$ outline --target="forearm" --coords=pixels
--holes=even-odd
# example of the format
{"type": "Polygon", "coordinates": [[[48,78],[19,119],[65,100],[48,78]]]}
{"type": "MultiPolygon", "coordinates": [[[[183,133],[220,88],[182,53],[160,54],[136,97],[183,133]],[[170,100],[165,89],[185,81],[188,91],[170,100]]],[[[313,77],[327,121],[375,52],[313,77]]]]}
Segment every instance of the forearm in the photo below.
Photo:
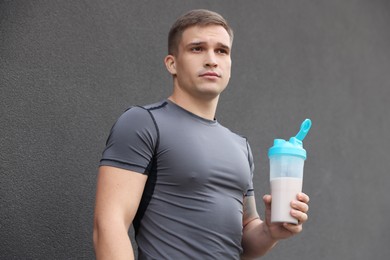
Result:
{"type": "Polygon", "coordinates": [[[245,226],[243,232],[242,244],[243,250],[242,259],[252,259],[263,255],[267,253],[271,249],[275,246],[278,240],[272,238],[266,226],[265,222],[264,222],[257,218],[252,221],[245,226]]]}
{"type": "Polygon", "coordinates": [[[116,260],[127,259],[134,260],[134,255],[133,250],[130,239],[127,232],[126,228],[122,227],[116,227],[113,225],[105,227],[99,226],[94,229],[94,246],[96,258],[98,260],[103,260],[110,259],[116,260]]]}

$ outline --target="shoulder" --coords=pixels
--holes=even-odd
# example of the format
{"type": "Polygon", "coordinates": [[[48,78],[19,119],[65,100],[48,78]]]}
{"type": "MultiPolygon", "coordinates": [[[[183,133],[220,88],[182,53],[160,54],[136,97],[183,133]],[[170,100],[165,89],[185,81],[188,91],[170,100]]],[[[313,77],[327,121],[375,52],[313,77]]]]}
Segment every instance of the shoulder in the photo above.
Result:
{"type": "Polygon", "coordinates": [[[135,106],[143,109],[144,109],[148,111],[152,111],[161,109],[168,105],[168,102],[165,100],[151,104],[142,106],[135,106]]]}
{"type": "Polygon", "coordinates": [[[236,140],[245,144],[246,145],[248,144],[248,140],[247,137],[244,136],[236,132],[235,132],[228,128],[220,124],[219,124],[222,129],[227,133],[225,134],[232,136],[230,137],[236,140]]]}
{"type": "Polygon", "coordinates": [[[149,113],[146,109],[145,109],[141,107],[135,106],[129,108],[122,113],[117,120],[113,127],[114,131],[116,129],[124,129],[124,131],[128,130],[130,128],[143,128],[143,127],[148,125],[153,122],[149,113]]]}
{"type": "Polygon", "coordinates": [[[136,105],[130,107],[125,110],[119,118],[117,123],[124,123],[137,122],[137,125],[142,125],[143,122],[148,123],[151,119],[153,122],[153,114],[150,112],[160,108],[165,107],[164,106],[166,102],[162,101],[157,103],[142,106],[136,105]]]}
{"type": "Polygon", "coordinates": [[[244,150],[248,157],[248,160],[252,163],[253,160],[252,155],[252,151],[247,137],[244,136],[235,132],[224,126],[220,125],[220,127],[224,128],[224,130],[230,137],[233,140],[240,145],[240,147],[244,150]]]}
{"type": "Polygon", "coordinates": [[[148,105],[141,106],[135,105],[128,108],[121,114],[113,126],[111,130],[111,134],[115,134],[120,137],[127,136],[131,135],[131,133],[138,135],[141,133],[147,134],[158,135],[158,127],[155,120],[154,116],[152,112],[160,107],[164,106],[164,101],[148,105]]]}

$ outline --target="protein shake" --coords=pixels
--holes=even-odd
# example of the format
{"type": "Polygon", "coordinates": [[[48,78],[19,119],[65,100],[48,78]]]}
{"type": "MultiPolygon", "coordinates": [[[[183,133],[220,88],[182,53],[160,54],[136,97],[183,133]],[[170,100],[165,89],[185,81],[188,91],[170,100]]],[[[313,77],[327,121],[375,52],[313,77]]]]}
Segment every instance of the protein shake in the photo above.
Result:
{"type": "Polygon", "coordinates": [[[300,130],[296,136],[291,138],[287,141],[280,139],[275,139],[274,144],[269,150],[268,154],[270,161],[270,181],[272,201],[271,208],[271,222],[285,222],[297,224],[298,220],[290,215],[291,208],[290,204],[292,200],[295,200],[298,193],[302,191],[303,172],[304,164],[306,157],[306,151],[303,147],[302,142],[311,127],[311,123],[310,119],[306,119],[302,124],[300,130]]]}

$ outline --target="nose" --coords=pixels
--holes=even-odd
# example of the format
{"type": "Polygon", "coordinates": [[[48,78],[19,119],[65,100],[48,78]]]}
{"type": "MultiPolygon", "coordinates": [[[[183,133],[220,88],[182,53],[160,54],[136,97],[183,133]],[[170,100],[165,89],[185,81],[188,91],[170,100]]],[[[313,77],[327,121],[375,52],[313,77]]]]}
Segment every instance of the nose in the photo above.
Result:
{"type": "Polygon", "coordinates": [[[210,68],[216,68],[218,65],[215,54],[213,51],[209,51],[211,52],[208,52],[205,60],[205,67],[210,68]]]}

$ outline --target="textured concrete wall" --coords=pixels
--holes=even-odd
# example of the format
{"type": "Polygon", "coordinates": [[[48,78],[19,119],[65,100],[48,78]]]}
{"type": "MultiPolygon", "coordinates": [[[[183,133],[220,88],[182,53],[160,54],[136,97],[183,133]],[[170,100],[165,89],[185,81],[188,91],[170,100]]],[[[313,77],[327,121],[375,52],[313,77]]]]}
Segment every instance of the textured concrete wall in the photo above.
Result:
{"type": "Polygon", "coordinates": [[[126,107],[135,104],[147,104],[167,97],[171,90],[171,80],[162,63],[166,50],[166,36],[170,26],[178,15],[193,8],[208,8],[224,14],[235,30],[232,78],[228,89],[222,96],[218,112],[219,122],[250,138],[256,165],[255,184],[259,210],[263,215],[261,196],[269,191],[267,150],[274,138],[287,138],[296,133],[302,120],[307,117],[312,119],[313,127],[304,144],[309,154],[305,170],[304,191],[311,195],[310,218],[303,233],[293,239],[281,242],[265,259],[390,259],[390,250],[389,161],[390,97],[390,3],[385,0],[368,0],[224,1],[6,1],[2,0],[0,7],[0,259],[93,259],[92,242],[92,221],[97,165],[111,125],[126,107]]]}

